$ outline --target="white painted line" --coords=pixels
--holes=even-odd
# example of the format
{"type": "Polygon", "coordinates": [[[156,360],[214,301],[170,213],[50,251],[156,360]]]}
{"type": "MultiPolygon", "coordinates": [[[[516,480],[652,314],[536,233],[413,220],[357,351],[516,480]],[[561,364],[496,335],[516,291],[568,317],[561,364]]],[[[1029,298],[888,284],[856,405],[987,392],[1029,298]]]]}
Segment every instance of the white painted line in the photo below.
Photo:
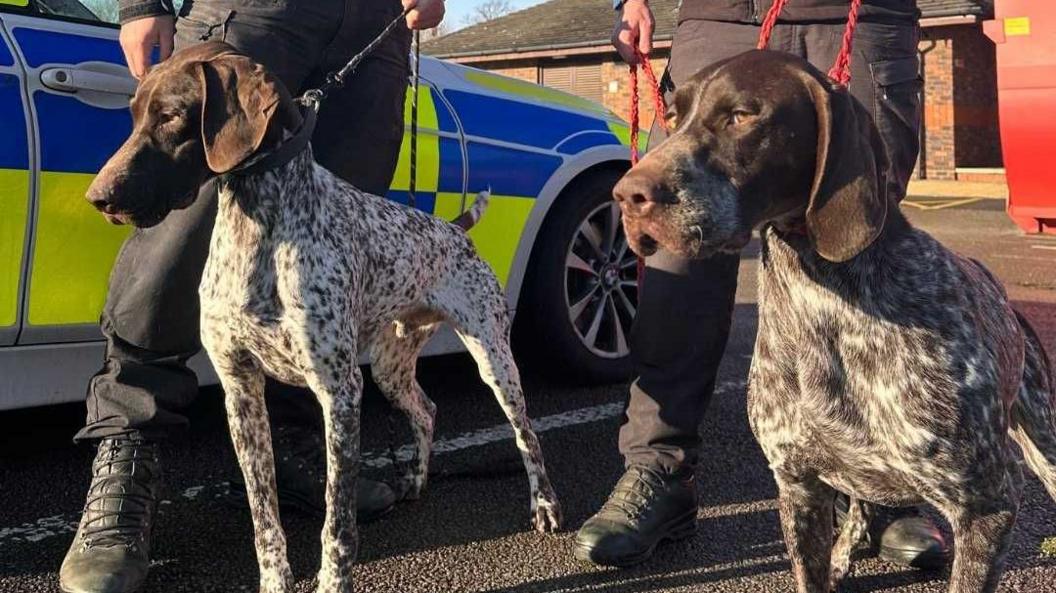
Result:
{"type": "MultiPolygon", "coordinates": [[[[538,434],[558,429],[601,421],[623,414],[623,403],[611,403],[591,407],[578,409],[531,420],[533,431],[538,434]]],[[[509,424],[502,424],[471,432],[455,437],[434,441],[433,454],[449,453],[469,448],[483,446],[502,441],[513,440],[513,432],[509,424]]],[[[382,468],[390,466],[393,462],[386,451],[372,451],[364,454],[362,463],[365,467],[382,468]]],[[[731,381],[718,384],[715,389],[715,395],[746,387],[744,381],[731,381]]],[[[414,450],[414,445],[405,445],[396,450],[396,457],[401,461],[411,460],[414,450]]]]}
{"type": "MultiPolygon", "coordinates": [[[[79,519],[79,514],[60,515],[41,518],[32,523],[26,523],[18,527],[0,528],[0,547],[9,543],[34,542],[75,532],[79,519]]],[[[537,434],[611,419],[623,413],[623,402],[605,404],[572,410],[532,420],[532,427],[537,434]]],[[[502,441],[513,441],[512,428],[507,423],[490,427],[435,441],[433,448],[434,455],[444,454],[487,445],[502,441]]],[[[386,451],[371,451],[364,454],[363,465],[372,468],[385,468],[393,463],[386,451]]],[[[745,381],[727,381],[716,386],[716,395],[745,389],[745,381]]],[[[180,496],[187,500],[196,500],[207,486],[199,485],[186,488],[180,496]]],[[[397,458],[404,461],[409,460],[413,453],[413,446],[407,444],[396,451],[397,458]]],[[[172,501],[162,501],[164,505],[172,501]]]]}
{"type": "Polygon", "coordinates": [[[72,521],[69,515],[59,515],[41,518],[32,523],[25,523],[18,527],[0,528],[0,545],[8,541],[17,542],[37,542],[48,538],[75,532],[77,528],[79,517],[74,517],[72,521]]]}
{"type": "MultiPolygon", "coordinates": [[[[610,403],[539,418],[532,421],[533,430],[537,433],[605,420],[621,414],[623,409],[623,403],[610,403]]],[[[467,433],[460,436],[434,441],[433,454],[448,453],[470,448],[483,446],[502,441],[512,441],[513,435],[512,428],[507,423],[467,433]]],[[[366,452],[362,462],[365,467],[374,468],[383,468],[391,465],[392,461],[388,452],[366,452]]],[[[411,459],[415,449],[413,445],[404,445],[394,452],[399,460],[406,461],[411,459]]]]}
{"type": "Polygon", "coordinates": [[[1056,250],[1056,245],[1032,245],[1030,246],[1034,249],[1051,250],[1056,250]]]}

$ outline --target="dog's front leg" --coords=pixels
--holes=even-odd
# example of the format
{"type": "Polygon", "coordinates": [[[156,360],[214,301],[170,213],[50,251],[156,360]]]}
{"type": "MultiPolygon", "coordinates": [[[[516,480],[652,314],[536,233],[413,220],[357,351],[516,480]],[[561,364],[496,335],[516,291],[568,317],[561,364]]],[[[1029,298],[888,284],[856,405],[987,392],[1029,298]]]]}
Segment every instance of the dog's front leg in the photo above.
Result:
{"type": "Polygon", "coordinates": [[[815,477],[799,478],[790,478],[774,473],[779,489],[779,506],[781,523],[790,559],[798,593],[828,593],[832,544],[832,526],[834,490],[815,477]]]}
{"type": "Polygon", "coordinates": [[[356,481],[358,476],[360,456],[360,409],[363,381],[354,353],[338,353],[330,358],[333,366],[308,379],[309,386],[319,399],[323,414],[325,434],[325,450],[327,466],[326,511],[322,535],[322,559],[318,579],[317,593],[351,593],[353,589],[352,568],[357,554],[358,538],[355,512],[356,508],[356,481]]]}
{"type": "Polygon", "coordinates": [[[207,348],[223,386],[230,436],[244,477],[249,505],[254,527],[256,552],[260,575],[260,593],[286,593],[292,590],[293,579],[287,556],[286,541],[280,520],[271,435],[264,395],[265,376],[259,366],[250,354],[233,350],[225,352],[212,348],[207,348]]]}

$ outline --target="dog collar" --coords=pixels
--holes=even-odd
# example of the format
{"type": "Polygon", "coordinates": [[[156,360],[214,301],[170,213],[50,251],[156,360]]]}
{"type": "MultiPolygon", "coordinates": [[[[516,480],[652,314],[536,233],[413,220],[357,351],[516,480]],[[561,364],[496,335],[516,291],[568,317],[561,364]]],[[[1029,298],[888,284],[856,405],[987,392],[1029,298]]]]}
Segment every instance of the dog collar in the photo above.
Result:
{"type": "Polygon", "coordinates": [[[304,151],[309,145],[316,123],[317,111],[312,105],[301,106],[302,120],[301,125],[295,133],[276,148],[270,151],[256,155],[221,176],[225,178],[250,176],[280,167],[290,162],[304,151]]]}

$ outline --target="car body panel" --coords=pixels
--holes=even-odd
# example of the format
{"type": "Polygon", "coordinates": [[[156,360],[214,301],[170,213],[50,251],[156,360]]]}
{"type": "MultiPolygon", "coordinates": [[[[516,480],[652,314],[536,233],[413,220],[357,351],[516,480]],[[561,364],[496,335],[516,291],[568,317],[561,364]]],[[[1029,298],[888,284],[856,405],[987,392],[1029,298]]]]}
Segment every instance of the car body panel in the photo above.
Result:
{"type": "Polygon", "coordinates": [[[21,319],[20,307],[26,257],[27,229],[30,211],[32,174],[30,136],[22,82],[23,72],[16,62],[6,33],[0,33],[0,113],[6,114],[0,122],[0,303],[0,346],[15,343],[21,319]]]}
{"type": "Polygon", "coordinates": [[[99,338],[98,319],[105,298],[110,266],[130,229],[107,224],[82,197],[97,171],[126,138],[131,125],[127,96],[114,97],[112,109],[90,104],[80,96],[47,88],[42,81],[42,72],[55,67],[79,68],[100,63],[123,68],[123,55],[117,42],[117,29],[28,16],[5,16],[4,21],[25,68],[25,86],[29,97],[39,163],[31,242],[25,312],[19,344],[66,342],[99,338]]]}

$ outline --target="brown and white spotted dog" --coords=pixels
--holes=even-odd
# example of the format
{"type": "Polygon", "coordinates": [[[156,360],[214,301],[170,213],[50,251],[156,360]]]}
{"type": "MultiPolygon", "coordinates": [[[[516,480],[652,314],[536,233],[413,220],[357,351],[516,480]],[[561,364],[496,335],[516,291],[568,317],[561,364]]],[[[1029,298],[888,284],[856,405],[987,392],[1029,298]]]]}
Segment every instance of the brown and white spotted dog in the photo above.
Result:
{"type": "MultiPolygon", "coordinates": [[[[531,522],[540,531],[556,530],[560,522],[560,507],[545,470],[540,446],[527,418],[520,380],[508,343],[510,322],[503,290],[464,232],[486,208],[487,193],[480,194],[470,211],[453,224],[359,191],[315,163],[309,147],[286,164],[261,172],[220,177],[218,213],[200,291],[202,339],[224,386],[231,437],[245,478],[255,533],[262,592],[290,592],[292,580],[278,509],[269,425],[263,397],[265,375],[312,389],[323,409],[327,466],[326,506],[318,587],[319,592],[349,592],[357,544],[355,489],[360,457],[360,405],[363,381],[356,359],[369,349],[374,377],[385,396],[409,418],[416,438],[417,455],[405,478],[412,498],[425,486],[436,409],[414,378],[418,351],[445,321],[451,323],[475,360],[511,424],[529,477],[531,522]]],[[[89,191],[89,199],[113,221],[144,226],[156,225],[173,209],[189,205],[202,183],[280,145],[302,122],[301,114],[280,83],[258,64],[224,44],[210,42],[179,53],[149,72],[132,102],[134,127],[130,138],[106,165],[89,191]]]]}
{"type": "Polygon", "coordinates": [[[781,521],[799,593],[825,593],[835,588],[848,569],[850,550],[864,530],[860,501],[899,506],[930,502],[950,520],[956,538],[950,593],[990,593],[997,587],[1020,500],[1023,479],[1016,444],[1052,496],[1056,497],[1056,419],[1051,367],[1034,332],[1010,306],[1001,284],[979,263],[951,252],[903,218],[894,195],[886,195],[884,148],[865,109],[806,62],[789,54],[756,51],[710,66],[678,90],[670,115],[675,131],[622,179],[615,190],[634,251],[646,255],[661,247],[693,258],[740,250],[760,227],[762,246],[759,280],[759,329],[751,368],[748,406],[751,426],[772,468],[778,486],[781,521]],[[833,550],[832,503],[836,490],[853,496],[852,512],[833,550]]]}

